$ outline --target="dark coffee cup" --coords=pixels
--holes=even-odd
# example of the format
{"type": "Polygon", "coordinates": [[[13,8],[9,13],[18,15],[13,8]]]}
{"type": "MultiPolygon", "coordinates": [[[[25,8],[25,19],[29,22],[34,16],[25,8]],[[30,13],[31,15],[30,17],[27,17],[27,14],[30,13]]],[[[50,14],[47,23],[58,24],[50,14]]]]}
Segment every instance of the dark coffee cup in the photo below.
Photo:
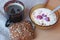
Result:
{"type": "Polygon", "coordinates": [[[12,23],[14,23],[22,21],[24,17],[24,4],[22,2],[18,1],[10,1],[6,3],[4,7],[5,14],[6,12],[8,16],[8,19],[6,23],[6,27],[7,27],[12,23]]]}

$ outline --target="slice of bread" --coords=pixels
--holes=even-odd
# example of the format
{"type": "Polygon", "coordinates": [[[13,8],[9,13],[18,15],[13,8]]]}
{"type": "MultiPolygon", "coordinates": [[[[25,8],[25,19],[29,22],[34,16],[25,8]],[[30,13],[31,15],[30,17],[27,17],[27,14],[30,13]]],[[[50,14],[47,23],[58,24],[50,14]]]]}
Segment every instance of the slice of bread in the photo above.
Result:
{"type": "Polygon", "coordinates": [[[11,32],[10,36],[11,40],[29,40],[33,39],[34,35],[34,30],[30,22],[28,21],[24,21],[16,23],[15,23],[12,25],[11,25],[9,29],[10,29],[10,34],[11,32]]]}

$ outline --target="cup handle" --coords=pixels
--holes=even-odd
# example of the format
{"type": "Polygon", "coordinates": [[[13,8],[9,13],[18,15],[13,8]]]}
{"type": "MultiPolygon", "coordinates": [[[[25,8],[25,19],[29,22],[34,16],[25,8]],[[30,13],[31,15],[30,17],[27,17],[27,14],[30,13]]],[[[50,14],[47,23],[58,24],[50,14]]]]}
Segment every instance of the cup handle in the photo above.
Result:
{"type": "Polygon", "coordinates": [[[11,22],[9,18],[6,22],[5,26],[8,27],[9,26],[11,22]]]}

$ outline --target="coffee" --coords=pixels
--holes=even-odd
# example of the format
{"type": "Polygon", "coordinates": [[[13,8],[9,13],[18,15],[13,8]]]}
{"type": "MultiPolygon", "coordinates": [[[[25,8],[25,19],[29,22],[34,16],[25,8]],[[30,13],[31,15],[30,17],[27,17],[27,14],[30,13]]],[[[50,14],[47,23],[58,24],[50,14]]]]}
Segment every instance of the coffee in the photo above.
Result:
{"type": "Polygon", "coordinates": [[[4,7],[4,9],[7,14],[9,19],[8,18],[7,23],[10,22],[8,23],[14,22],[12,23],[21,22],[19,21],[23,20],[24,16],[23,18],[24,14],[24,4],[22,2],[18,1],[10,1],[6,3],[4,7]]]}

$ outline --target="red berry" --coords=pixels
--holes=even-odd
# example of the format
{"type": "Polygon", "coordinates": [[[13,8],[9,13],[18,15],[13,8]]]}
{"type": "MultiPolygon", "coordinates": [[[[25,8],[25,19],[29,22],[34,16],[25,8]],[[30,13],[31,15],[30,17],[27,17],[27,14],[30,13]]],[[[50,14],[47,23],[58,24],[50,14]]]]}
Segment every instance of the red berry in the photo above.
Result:
{"type": "Polygon", "coordinates": [[[47,15],[43,14],[42,15],[43,17],[47,17],[47,15]]]}
{"type": "Polygon", "coordinates": [[[50,18],[48,17],[45,18],[46,21],[50,21],[50,18]]]}
{"type": "Polygon", "coordinates": [[[38,19],[42,19],[43,17],[40,15],[37,16],[38,19]]]}

